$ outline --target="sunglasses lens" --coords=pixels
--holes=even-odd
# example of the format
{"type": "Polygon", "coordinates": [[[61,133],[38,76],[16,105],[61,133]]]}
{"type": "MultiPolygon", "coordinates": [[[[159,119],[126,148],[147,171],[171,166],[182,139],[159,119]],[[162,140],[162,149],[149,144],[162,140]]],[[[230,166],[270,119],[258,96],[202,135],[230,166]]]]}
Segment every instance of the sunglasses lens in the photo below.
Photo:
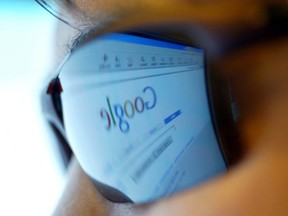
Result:
{"type": "Polygon", "coordinates": [[[74,51],[65,63],[59,76],[63,89],[61,95],[63,110],[64,126],[71,146],[82,167],[108,199],[119,202],[131,200],[136,203],[142,203],[165,197],[196,185],[226,170],[225,161],[218,144],[209,107],[209,100],[207,96],[206,75],[204,60],[204,50],[190,45],[166,41],[128,34],[120,34],[116,33],[104,36],[83,45],[74,51]]]}

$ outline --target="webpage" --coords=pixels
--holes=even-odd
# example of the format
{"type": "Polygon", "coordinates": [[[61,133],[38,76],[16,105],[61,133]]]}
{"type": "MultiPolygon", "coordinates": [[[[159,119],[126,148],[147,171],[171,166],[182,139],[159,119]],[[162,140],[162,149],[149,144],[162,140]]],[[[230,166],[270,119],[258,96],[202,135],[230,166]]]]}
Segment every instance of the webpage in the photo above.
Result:
{"type": "Polygon", "coordinates": [[[202,50],[168,43],[157,46],[157,41],[152,44],[143,41],[133,43],[113,38],[96,42],[94,46],[88,46],[70,59],[67,66],[63,68],[60,77],[64,91],[62,96],[65,126],[68,138],[74,151],[84,170],[95,179],[116,188],[124,193],[135,202],[143,202],[167,196],[198,184],[224,171],[226,167],[218,145],[212,123],[207,96],[204,68],[204,54],[202,50]],[[83,58],[92,62],[93,55],[93,63],[83,65],[83,58]]]}

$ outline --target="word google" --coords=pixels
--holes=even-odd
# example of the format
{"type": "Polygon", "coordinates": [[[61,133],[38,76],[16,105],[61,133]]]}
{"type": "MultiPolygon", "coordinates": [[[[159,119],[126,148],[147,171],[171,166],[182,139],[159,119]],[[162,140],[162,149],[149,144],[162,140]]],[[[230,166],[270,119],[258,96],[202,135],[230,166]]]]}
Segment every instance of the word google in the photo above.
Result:
{"type": "Polygon", "coordinates": [[[121,132],[125,133],[129,132],[130,126],[126,118],[131,119],[133,118],[136,113],[142,113],[146,110],[150,110],[154,108],[156,105],[157,99],[155,90],[152,87],[148,86],[142,90],[143,94],[143,96],[142,97],[138,96],[133,100],[127,100],[122,104],[115,103],[117,104],[115,104],[111,103],[109,97],[106,97],[107,103],[107,108],[102,108],[100,111],[100,115],[103,120],[107,123],[106,126],[106,130],[110,130],[113,123],[113,127],[118,126],[121,131],[121,132]]]}

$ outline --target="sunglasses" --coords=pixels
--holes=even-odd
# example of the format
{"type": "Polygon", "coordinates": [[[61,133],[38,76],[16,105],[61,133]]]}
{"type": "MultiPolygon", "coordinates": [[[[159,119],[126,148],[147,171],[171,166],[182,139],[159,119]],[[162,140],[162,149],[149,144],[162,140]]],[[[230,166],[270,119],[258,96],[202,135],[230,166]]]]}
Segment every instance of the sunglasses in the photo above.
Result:
{"type": "MultiPolygon", "coordinates": [[[[60,146],[64,160],[68,163],[71,156],[75,155],[82,168],[102,195],[113,202],[122,202],[145,203],[164,198],[196,186],[224,173],[241,157],[242,153],[237,132],[237,124],[240,118],[228,81],[218,75],[205,45],[201,46],[187,30],[186,24],[175,26],[175,22],[169,26],[157,25],[125,29],[116,27],[117,31],[105,31],[93,32],[84,38],[46,82],[42,96],[43,115],[59,139],[60,146]]],[[[254,34],[253,37],[245,38],[245,43],[253,41],[261,34],[254,34]]],[[[282,26],[276,32],[287,33],[287,29],[282,26]]],[[[44,5],[44,1],[39,2],[44,5]]]]}

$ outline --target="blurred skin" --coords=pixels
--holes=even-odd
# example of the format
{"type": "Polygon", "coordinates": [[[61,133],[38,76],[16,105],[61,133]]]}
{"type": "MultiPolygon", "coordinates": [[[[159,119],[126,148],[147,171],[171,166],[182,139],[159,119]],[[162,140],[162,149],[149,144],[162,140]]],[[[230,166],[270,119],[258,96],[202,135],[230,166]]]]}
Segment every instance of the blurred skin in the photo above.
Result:
{"type": "MultiPolygon", "coordinates": [[[[266,22],[261,10],[262,6],[268,2],[280,3],[285,1],[246,0],[201,0],[194,1],[182,0],[165,0],[159,1],[151,0],[129,0],[124,1],[118,0],[75,0],[80,8],[90,14],[96,14],[96,12],[105,12],[106,16],[117,17],[125,11],[125,16],[119,16],[117,25],[103,26],[104,32],[116,29],[145,23],[142,16],[138,19],[140,10],[143,14],[152,14],[156,11],[168,11],[165,16],[176,15],[182,12],[188,7],[189,11],[195,11],[194,15],[187,15],[186,20],[191,21],[191,29],[202,36],[203,44],[207,44],[222,75],[230,80],[237,100],[241,115],[241,120],[239,128],[245,154],[242,160],[225,175],[213,180],[198,187],[157,202],[140,206],[129,204],[116,204],[108,201],[100,195],[81,169],[75,158],[72,162],[69,171],[69,180],[62,198],[56,210],[54,215],[145,215],[149,216],[166,215],[221,216],[255,216],[288,215],[288,89],[288,37],[260,41],[232,52],[223,54],[220,49],[228,41],[248,29],[257,28],[266,22]],[[136,22],[131,24],[129,20],[136,22]]],[[[61,44],[75,34],[74,30],[60,23],[61,35],[56,43],[61,44]]]]}

